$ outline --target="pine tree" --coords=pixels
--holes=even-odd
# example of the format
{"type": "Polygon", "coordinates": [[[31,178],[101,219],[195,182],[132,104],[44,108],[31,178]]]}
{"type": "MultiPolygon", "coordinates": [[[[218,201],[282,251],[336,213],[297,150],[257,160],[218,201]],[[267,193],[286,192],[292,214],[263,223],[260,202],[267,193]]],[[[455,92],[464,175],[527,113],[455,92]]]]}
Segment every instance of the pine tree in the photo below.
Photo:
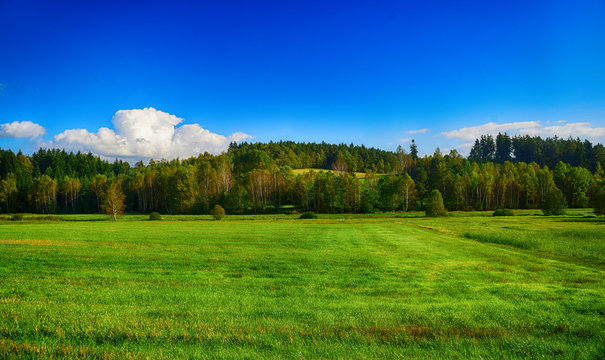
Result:
{"type": "Polygon", "coordinates": [[[418,153],[417,146],[414,139],[412,139],[410,146],[410,154],[413,160],[417,160],[418,158],[418,153]]]}

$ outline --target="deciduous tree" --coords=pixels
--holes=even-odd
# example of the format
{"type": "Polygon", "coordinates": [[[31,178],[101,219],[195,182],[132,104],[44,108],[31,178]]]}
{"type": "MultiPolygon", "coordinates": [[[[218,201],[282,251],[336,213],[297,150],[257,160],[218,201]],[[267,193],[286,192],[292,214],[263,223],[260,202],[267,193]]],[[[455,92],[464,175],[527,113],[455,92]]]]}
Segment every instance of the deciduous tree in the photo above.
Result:
{"type": "Polygon", "coordinates": [[[425,205],[426,209],[426,216],[434,217],[441,216],[446,216],[447,212],[444,206],[443,198],[439,190],[435,189],[429,193],[426,199],[425,205]]]}
{"type": "Polygon", "coordinates": [[[106,213],[110,215],[116,220],[118,216],[123,214],[125,209],[124,201],[125,197],[122,188],[122,179],[114,179],[108,187],[104,195],[104,199],[103,203],[104,207],[106,213]]]}

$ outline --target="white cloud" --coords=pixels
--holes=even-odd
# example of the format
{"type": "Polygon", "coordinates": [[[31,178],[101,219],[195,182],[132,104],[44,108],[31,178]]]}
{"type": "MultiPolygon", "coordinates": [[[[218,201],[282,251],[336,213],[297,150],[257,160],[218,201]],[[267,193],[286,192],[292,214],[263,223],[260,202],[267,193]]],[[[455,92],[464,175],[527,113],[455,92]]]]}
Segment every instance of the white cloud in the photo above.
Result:
{"type": "Polygon", "coordinates": [[[0,137],[5,138],[25,138],[34,139],[45,134],[45,128],[38,124],[34,123],[30,121],[15,121],[11,123],[0,124],[0,137]]]}
{"type": "Polygon", "coordinates": [[[588,139],[592,141],[598,141],[605,136],[605,127],[596,127],[587,122],[580,122],[570,123],[558,121],[556,125],[550,126],[548,121],[545,125],[539,121],[525,121],[521,122],[498,123],[491,122],[476,126],[469,127],[443,132],[441,133],[447,138],[467,141],[473,141],[483,135],[495,135],[506,132],[510,135],[525,135],[547,137],[554,137],[555,135],[560,138],[578,137],[582,139],[588,139]]]}
{"type": "Polygon", "coordinates": [[[409,134],[420,134],[428,132],[429,129],[428,128],[424,128],[422,129],[414,130],[410,130],[405,133],[409,134]]]}
{"type": "Polygon", "coordinates": [[[85,129],[73,129],[67,130],[55,136],[53,140],[45,145],[49,147],[57,147],[77,151],[91,152],[106,158],[121,158],[129,161],[136,160],[186,158],[206,152],[216,154],[226,151],[231,142],[240,142],[252,137],[241,132],[236,132],[229,136],[213,133],[203,128],[198,124],[191,124],[178,126],[184,119],[153,108],[120,110],[115,113],[112,120],[114,129],[101,126],[95,134],[85,129]]]}
{"type": "Polygon", "coordinates": [[[528,129],[527,134],[535,136],[557,136],[561,138],[569,138],[569,137],[594,140],[601,138],[605,135],[605,127],[594,127],[591,123],[585,122],[578,122],[576,123],[566,123],[563,125],[547,126],[535,129],[528,129]]]}
{"type": "Polygon", "coordinates": [[[465,144],[458,145],[453,148],[458,151],[461,154],[469,154],[471,149],[473,145],[473,143],[463,143],[465,144]]]}
{"type": "Polygon", "coordinates": [[[409,138],[400,138],[402,139],[398,139],[398,142],[402,143],[406,143],[411,141],[413,139],[409,138]]]}

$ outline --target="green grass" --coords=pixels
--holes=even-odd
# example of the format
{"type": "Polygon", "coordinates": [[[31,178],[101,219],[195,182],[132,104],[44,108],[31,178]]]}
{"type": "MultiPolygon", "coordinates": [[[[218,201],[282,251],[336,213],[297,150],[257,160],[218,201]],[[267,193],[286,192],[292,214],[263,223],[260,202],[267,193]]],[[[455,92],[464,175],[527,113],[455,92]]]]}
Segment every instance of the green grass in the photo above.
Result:
{"type": "MultiPolygon", "coordinates": [[[[312,171],[317,172],[333,172],[332,170],[320,169],[308,168],[304,168],[302,169],[293,169],[292,172],[297,175],[304,174],[312,171]]],[[[355,177],[356,177],[360,179],[365,179],[365,178],[368,174],[369,173],[361,172],[354,172],[355,177]]],[[[380,176],[387,175],[385,174],[376,174],[374,175],[380,176]]],[[[335,174],[340,174],[336,170],[335,174]]]]}
{"type": "Polygon", "coordinates": [[[523,249],[531,249],[555,255],[571,257],[587,262],[591,262],[601,265],[605,265],[605,227],[601,228],[589,229],[572,229],[547,231],[541,230],[511,231],[497,233],[492,231],[475,233],[468,232],[464,234],[465,237],[483,242],[508,245],[523,249]]]}
{"type": "Polygon", "coordinates": [[[319,219],[297,220],[298,215],[229,216],[223,221],[212,221],[210,216],[162,216],[166,220],[153,222],[144,215],[130,215],[117,222],[107,221],[105,216],[63,215],[59,222],[28,215],[24,221],[0,221],[0,358],[439,358],[448,359],[485,358],[543,358],[596,359],[605,358],[605,224],[602,219],[584,218],[584,211],[571,211],[567,217],[544,217],[533,211],[520,212],[514,217],[492,217],[490,213],[454,213],[442,219],[423,218],[419,214],[319,215],[319,219]]]}

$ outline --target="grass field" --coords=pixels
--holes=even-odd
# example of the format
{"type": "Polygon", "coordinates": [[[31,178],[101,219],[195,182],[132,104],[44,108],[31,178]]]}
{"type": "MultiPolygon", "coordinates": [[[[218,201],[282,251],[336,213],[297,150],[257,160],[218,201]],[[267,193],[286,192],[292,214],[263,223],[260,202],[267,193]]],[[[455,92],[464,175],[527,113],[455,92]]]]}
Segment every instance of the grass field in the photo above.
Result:
{"type": "Polygon", "coordinates": [[[420,214],[322,215],[316,220],[299,220],[294,216],[229,216],[223,221],[211,221],[208,216],[165,217],[165,222],[151,222],[133,214],[113,223],[102,216],[27,217],[23,222],[0,221],[0,358],[388,358],[499,359],[518,358],[605,359],[605,222],[581,210],[562,217],[543,217],[534,212],[518,212],[521,216],[496,218],[487,213],[454,213],[443,219],[424,218],[420,214]]]}
{"type": "MultiPolygon", "coordinates": [[[[318,172],[333,172],[332,170],[318,169],[309,168],[305,168],[303,169],[293,169],[292,171],[293,173],[298,175],[313,171],[318,172]]],[[[360,179],[365,179],[365,178],[368,174],[364,172],[354,172],[355,177],[359,178],[360,179]]],[[[339,173],[338,171],[334,172],[334,173],[338,175],[339,173]]],[[[386,174],[375,174],[379,176],[386,174]]]]}

